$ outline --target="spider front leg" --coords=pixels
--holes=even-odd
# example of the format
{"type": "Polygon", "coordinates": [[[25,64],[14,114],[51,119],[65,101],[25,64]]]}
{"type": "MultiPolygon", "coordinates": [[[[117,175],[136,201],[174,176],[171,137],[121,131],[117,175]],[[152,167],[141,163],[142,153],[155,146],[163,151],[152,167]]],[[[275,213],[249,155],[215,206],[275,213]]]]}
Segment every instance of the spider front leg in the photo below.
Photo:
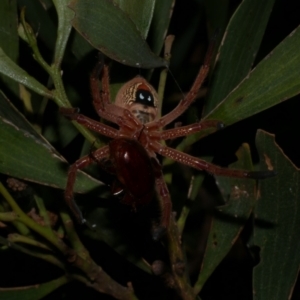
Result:
{"type": "Polygon", "coordinates": [[[85,219],[84,219],[80,210],[76,204],[74,200],[74,192],[73,192],[76,179],[77,171],[86,167],[91,164],[95,162],[95,160],[100,160],[109,156],[109,146],[105,146],[101,148],[96,150],[92,155],[88,155],[81,158],[71,165],[68,172],[68,176],[67,183],[64,195],[65,200],[67,204],[76,218],[78,222],[82,224],[87,222],[86,221],[85,219]]]}
{"type": "Polygon", "coordinates": [[[210,44],[204,60],[204,62],[200,69],[198,74],[190,90],[187,94],[178,104],[173,110],[159,119],[153,121],[148,124],[148,129],[156,128],[160,128],[164,127],[173,121],[178,117],[183,114],[196,98],[197,94],[203,83],[208,74],[212,58],[214,46],[215,46],[215,40],[213,39],[210,44]]]}
{"type": "Polygon", "coordinates": [[[90,86],[92,94],[94,107],[99,116],[107,120],[119,125],[119,117],[122,117],[124,114],[124,108],[118,106],[110,102],[109,78],[109,69],[107,65],[103,62],[99,62],[95,67],[90,78],[90,86]],[[99,88],[99,77],[102,84],[101,91],[99,88]]]}
{"type": "Polygon", "coordinates": [[[276,171],[249,171],[233,169],[223,168],[215,165],[206,161],[171,148],[162,145],[156,142],[152,144],[152,149],[156,152],[163,156],[170,158],[178,162],[192,167],[199,170],[208,172],[208,173],[216,175],[240,178],[261,179],[272,177],[276,175],[276,171]]]}
{"type": "Polygon", "coordinates": [[[119,135],[117,130],[103,123],[94,120],[87,117],[86,116],[79,113],[79,109],[75,108],[69,108],[61,107],[59,110],[60,113],[68,119],[70,120],[74,120],[78,123],[93,131],[98,133],[107,137],[115,138],[119,135]]]}

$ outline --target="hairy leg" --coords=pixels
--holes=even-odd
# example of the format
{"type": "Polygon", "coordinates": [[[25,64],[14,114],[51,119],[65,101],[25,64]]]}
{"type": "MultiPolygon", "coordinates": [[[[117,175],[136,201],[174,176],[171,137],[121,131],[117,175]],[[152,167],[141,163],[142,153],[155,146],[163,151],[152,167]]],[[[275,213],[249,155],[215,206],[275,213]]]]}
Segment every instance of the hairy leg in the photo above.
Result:
{"type": "Polygon", "coordinates": [[[102,62],[99,62],[94,69],[90,78],[90,83],[91,91],[93,99],[93,104],[98,115],[106,120],[110,121],[118,125],[118,118],[124,116],[124,108],[118,106],[110,102],[109,78],[108,68],[109,67],[102,62]],[[102,87],[100,91],[99,87],[99,76],[102,83],[102,87]]]}
{"type": "Polygon", "coordinates": [[[222,176],[241,178],[262,179],[275,176],[277,172],[273,171],[250,171],[233,169],[223,168],[215,165],[206,161],[179,151],[162,145],[158,143],[152,143],[152,150],[163,156],[167,157],[186,165],[190,166],[196,169],[205,171],[211,174],[222,176]]]}
{"type": "Polygon", "coordinates": [[[93,151],[93,155],[88,155],[81,158],[71,165],[68,172],[68,176],[64,197],[67,204],[70,208],[76,218],[78,222],[82,224],[86,222],[86,220],[84,219],[80,210],[76,204],[74,200],[74,192],[73,192],[76,179],[77,171],[84,168],[89,165],[95,162],[95,158],[96,159],[100,161],[101,159],[109,156],[109,147],[107,146],[101,147],[103,148],[97,149],[94,153],[93,151]]]}
{"type": "Polygon", "coordinates": [[[208,74],[213,52],[214,46],[214,39],[209,46],[204,62],[200,69],[198,74],[192,86],[192,87],[188,93],[171,112],[161,117],[160,119],[150,122],[148,126],[150,128],[154,127],[155,128],[162,128],[173,121],[182,114],[184,113],[194,100],[196,96],[204,81],[208,74]]]}
{"type": "Polygon", "coordinates": [[[220,129],[224,128],[224,124],[218,121],[212,120],[206,120],[201,122],[192,124],[185,126],[164,130],[160,133],[160,138],[163,140],[173,139],[179,137],[186,136],[195,133],[199,132],[205,129],[210,128],[220,129]]]}

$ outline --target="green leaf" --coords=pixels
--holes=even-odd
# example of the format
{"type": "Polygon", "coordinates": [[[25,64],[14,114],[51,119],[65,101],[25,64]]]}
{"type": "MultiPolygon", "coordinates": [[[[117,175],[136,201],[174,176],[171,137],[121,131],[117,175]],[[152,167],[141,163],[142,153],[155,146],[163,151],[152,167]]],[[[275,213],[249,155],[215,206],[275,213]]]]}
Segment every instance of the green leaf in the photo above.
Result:
{"type": "Polygon", "coordinates": [[[46,97],[51,98],[53,97],[52,93],[44,86],[31,76],[24,70],[21,68],[16,64],[5,54],[1,48],[0,49],[0,73],[24,85],[34,91],[38,94],[46,97]]]}
{"type": "Polygon", "coordinates": [[[69,36],[72,28],[71,21],[72,20],[74,16],[74,12],[72,12],[67,6],[67,2],[68,4],[69,0],[53,0],[54,4],[55,5],[58,17],[58,32],[55,49],[54,62],[55,64],[60,65],[63,58],[67,42],[68,42],[69,36]]]}
{"type": "MultiPolygon", "coordinates": [[[[0,172],[11,176],[58,188],[64,189],[66,185],[67,173],[69,166],[64,158],[41,136],[34,130],[28,122],[12,105],[4,95],[0,92],[0,172]]],[[[79,172],[77,178],[74,191],[79,192],[86,192],[98,187],[101,183],[82,172],[79,172]]]]}
{"type": "Polygon", "coordinates": [[[73,25],[80,34],[96,48],[100,50],[111,58],[126,65],[145,68],[152,68],[167,65],[166,61],[152,53],[149,47],[141,36],[135,25],[123,11],[111,1],[103,0],[72,0],[70,6],[75,12],[75,17],[73,20],[73,25]]]}
{"type": "Polygon", "coordinates": [[[0,297],[1,299],[12,300],[22,299],[23,300],[36,300],[44,298],[44,297],[52,292],[61,286],[69,282],[70,280],[66,277],[68,276],[64,276],[57,279],[50,281],[46,283],[23,287],[13,288],[0,288],[0,297]]]}
{"type": "MultiPolygon", "coordinates": [[[[195,287],[196,292],[199,293],[206,281],[215,269],[227,254],[238,237],[250,215],[256,202],[255,187],[255,180],[221,177],[217,177],[217,184],[220,190],[223,195],[224,199],[229,201],[224,206],[218,207],[212,221],[206,249],[201,271],[195,287]]],[[[237,152],[238,161],[230,166],[231,168],[251,170],[252,168],[250,149],[248,145],[244,144],[237,152]]]]}
{"type": "Polygon", "coordinates": [[[215,119],[223,121],[225,125],[229,125],[244,119],[260,112],[294,96],[300,92],[300,78],[299,74],[300,60],[300,30],[299,27],[285,39],[263,60],[259,64],[214,110],[205,117],[207,119],[215,119]]]}
{"type": "MultiPolygon", "coordinates": [[[[18,27],[17,20],[17,9],[16,0],[11,1],[9,0],[2,0],[0,3],[0,46],[5,52],[9,54],[10,59],[15,62],[17,61],[18,57],[19,47],[19,43],[17,27],[18,27]]],[[[19,95],[19,89],[18,84],[14,81],[4,76],[0,76],[1,80],[14,95],[19,95]]]]}
{"type": "Polygon", "coordinates": [[[155,4],[153,19],[151,26],[149,36],[150,34],[151,42],[151,47],[153,51],[156,55],[159,55],[162,49],[172,15],[173,9],[174,3],[175,5],[175,0],[165,0],[163,1],[157,0],[155,4]]]}
{"type": "MultiPolygon", "coordinates": [[[[38,35],[39,40],[48,48],[52,50],[55,45],[57,33],[57,29],[56,25],[49,12],[53,8],[49,6],[49,4],[44,1],[19,0],[18,1],[19,8],[26,7],[25,17],[27,21],[34,30],[38,35]]],[[[50,5],[53,6],[53,4],[51,1],[50,5]]]]}
{"type": "Polygon", "coordinates": [[[209,97],[206,102],[205,111],[204,115],[208,114],[217,104],[223,100],[242,79],[249,73],[259,48],[274,2],[274,0],[268,0],[264,1],[258,0],[244,0],[234,13],[227,27],[217,56],[216,69],[213,75],[213,81],[210,90],[209,97]]]}
{"type": "Polygon", "coordinates": [[[266,181],[262,181],[260,185],[260,197],[255,211],[256,225],[254,233],[254,243],[260,247],[260,263],[254,270],[254,299],[261,299],[284,300],[291,299],[292,292],[296,281],[300,265],[300,246],[299,239],[300,217],[299,209],[300,201],[300,191],[299,187],[300,179],[300,175],[299,171],[274,141],[274,136],[260,130],[257,134],[256,140],[261,157],[261,165],[265,165],[270,169],[274,169],[278,172],[277,176],[266,181]]]}
{"type": "Polygon", "coordinates": [[[119,5],[120,9],[122,10],[129,15],[130,18],[134,23],[141,34],[142,38],[146,39],[149,30],[153,15],[155,3],[158,1],[154,0],[114,0],[115,3],[119,5]]]}
{"type": "Polygon", "coordinates": [[[74,36],[75,37],[71,39],[71,50],[74,55],[78,61],[82,60],[87,54],[94,50],[94,49],[91,44],[88,43],[79,33],[75,32],[74,36]]]}

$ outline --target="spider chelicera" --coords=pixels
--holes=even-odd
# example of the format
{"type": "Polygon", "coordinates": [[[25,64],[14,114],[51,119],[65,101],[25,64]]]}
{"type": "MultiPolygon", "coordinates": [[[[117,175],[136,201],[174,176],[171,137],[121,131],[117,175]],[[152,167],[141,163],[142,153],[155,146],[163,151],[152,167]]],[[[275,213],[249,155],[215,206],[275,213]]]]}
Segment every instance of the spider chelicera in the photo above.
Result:
{"type": "Polygon", "coordinates": [[[187,94],[172,111],[158,119],[158,97],[154,88],[143,77],[137,77],[126,83],[118,92],[114,105],[110,100],[108,65],[98,63],[91,76],[90,81],[94,107],[100,117],[118,125],[119,130],[89,118],[79,113],[78,109],[68,108],[62,108],[61,113],[69,119],[74,120],[93,131],[112,139],[109,144],[96,150],[92,153],[77,160],[69,169],[67,184],[65,192],[65,200],[80,223],[86,222],[73,199],[73,188],[76,178],[76,171],[96,162],[103,166],[103,160],[110,160],[110,172],[115,174],[116,180],[112,188],[113,194],[124,193],[123,202],[134,207],[151,202],[155,189],[162,202],[162,210],[159,230],[153,238],[158,238],[161,232],[168,228],[172,207],[169,191],[163,177],[161,165],[157,159],[156,154],[170,158],[178,162],[202,171],[217,175],[242,178],[262,179],[276,175],[273,171],[252,172],[241,170],[223,168],[169,147],[160,142],[184,136],[198,132],[205,128],[218,127],[222,124],[218,121],[209,120],[171,129],[161,130],[167,125],[174,121],[177,117],[184,113],[194,100],[202,84],[208,73],[212,54],[212,47],[210,47],[206,55],[205,60],[190,90],[187,94]],[[99,75],[102,82],[101,91],[98,84],[99,75]]]}

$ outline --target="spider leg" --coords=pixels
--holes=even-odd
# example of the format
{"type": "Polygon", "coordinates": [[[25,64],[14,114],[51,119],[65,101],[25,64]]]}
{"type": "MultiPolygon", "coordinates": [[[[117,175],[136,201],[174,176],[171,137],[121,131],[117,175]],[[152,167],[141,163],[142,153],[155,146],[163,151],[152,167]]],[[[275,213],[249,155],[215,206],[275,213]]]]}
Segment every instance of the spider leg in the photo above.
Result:
{"type": "Polygon", "coordinates": [[[179,151],[162,145],[156,142],[151,145],[151,149],[161,155],[172,159],[181,163],[192,167],[196,169],[205,171],[211,174],[222,176],[241,178],[262,179],[275,176],[277,172],[273,171],[249,171],[233,169],[223,168],[215,165],[206,161],[179,151]]]}
{"type": "Polygon", "coordinates": [[[93,100],[93,104],[98,115],[103,118],[116,124],[118,124],[118,118],[124,116],[124,108],[118,106],[110,102],[109,78],[108,66],[102,62],[99,62],[95,67],[90,78],[90,84],[93,100]],[[100,79],[102,83],[102,87],[100,91],[99,87],[99,73],[100,75],[100,79]]]}
{"type": "Polygon", "coordinates": [[[209,67],[211,63],[212,56],[214,47],[214,39],[210,44],[207,52],[205,58],[204,62],[200,69],[198,74],[192,86],[192,87],[188,93],[171,112],[161,117],[160,119],[150,122],[148,126],[149,128],[156,127],[160,128],[165,126],[173,121],[183,113],[191,104],[194,100],[197,94],[209,72],[209,67]]]}
{"type": "Polygon", "coordinates": [[[74,120],[80,124],[100,134],[108,137],[115,138],[119,137],[119,131],[107,125],[94,120],[87,117],[83,115],[78,113],[79,110],[75,108],[67,108],[61,107],[59,110],[62,115],[71,120],[74,120]]]}
{"type": "Polygon", "coordinates": [[[224,128],[224,124],[218,121],[212,120],[206,120],[204,121],[176,128],[169,129],[164,131],[160,132],[160,138],[163,140],[173,139],[178,137],[185,136],[201,131],[208,128],[213,128],[220,129],[224,128]]]}
{"type": "Polygon", "coordinates": [[[73,192],[74,186],[76,179],[77,171],[89,165],[97,160],[101,160],[103,158],[107,157],[109,154],[109,146],[105,146],[93,152],[93,155],[88,155],[81,158],[71,165],[68,172],[68,177],[65,191],[64,196],[66,202],[75,216],[78,222],[82,224],[87,222],[86,221],[85,219],[84,219],[80,210],[76,204],[74,200],[74,194],[73,192]]]}
{"type": "Polygon", "coordinates": [[[153,239],[155,240],[159,240],[162,235],[164,234],[168,227],[169,226],[170,218],[172,211],[172,204],[168,188],[167,187],[165,180],[164,180],[161,166],[155,158],[151,159],[155,174],[155,187],[160,201],[159,201],[162,213],[160,221],[160,226],[156,229],[155,230],[153,234],[153,239]]]}

